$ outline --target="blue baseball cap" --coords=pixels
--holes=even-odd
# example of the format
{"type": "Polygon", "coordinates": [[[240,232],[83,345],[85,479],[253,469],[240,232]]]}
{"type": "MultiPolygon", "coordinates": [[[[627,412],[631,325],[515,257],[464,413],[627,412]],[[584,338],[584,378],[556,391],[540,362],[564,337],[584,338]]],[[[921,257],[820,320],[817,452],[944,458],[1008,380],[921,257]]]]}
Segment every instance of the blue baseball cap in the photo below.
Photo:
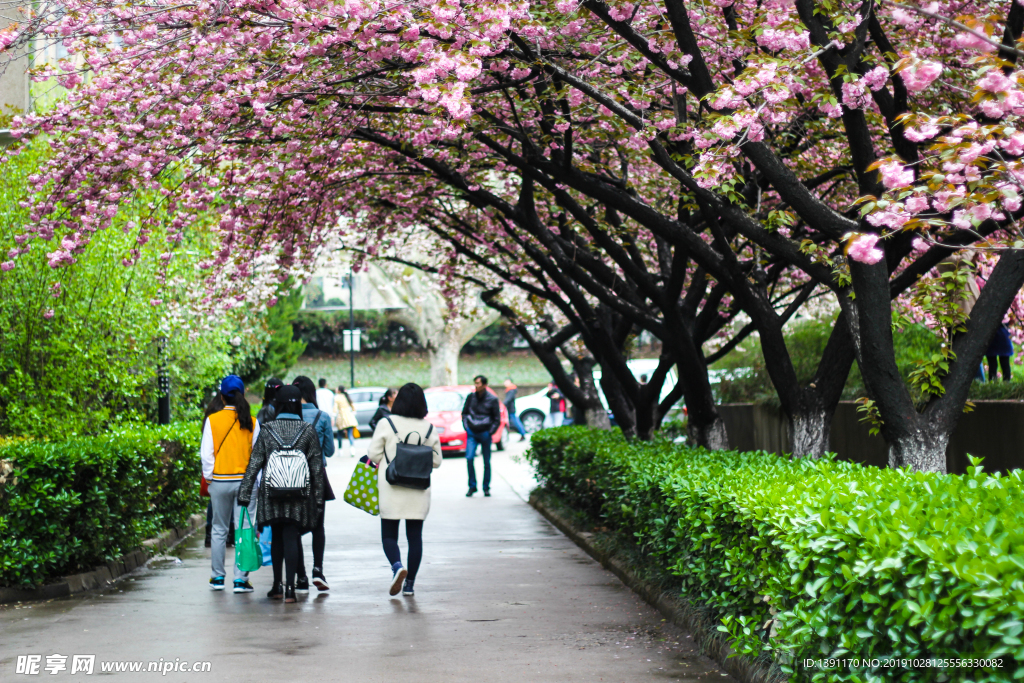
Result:
{"type": "Polygon", "coordinates": [[[220,387],[220,392],[226,396],[232,392],[237,391],[244,394],[245,389],[244,384],[240,378],[236,375],[227,375],[222,381],[220,387]]]}

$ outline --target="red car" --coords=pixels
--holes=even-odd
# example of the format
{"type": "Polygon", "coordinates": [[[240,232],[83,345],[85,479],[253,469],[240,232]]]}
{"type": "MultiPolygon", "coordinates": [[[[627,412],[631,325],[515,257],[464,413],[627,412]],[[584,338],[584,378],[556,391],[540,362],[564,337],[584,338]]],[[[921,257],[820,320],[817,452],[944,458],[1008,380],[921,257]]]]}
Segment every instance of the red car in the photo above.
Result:
{"type": "MultiPolygon", "coordinates": [[[[439,434],[443,454],[453,454],[465,451],[467,435],[462,420],[462,411],[467,397],[476,389],[469,385],[432,387],[424,391],[429,411],[425,419],[431,423],[439,434]]],[[[499,401],[499,406],[501,419],[499,429],[493,436],[493,442],[497,450],[503,450],[508,442],[509,419],[506,407],[499,401]]],[[[487,391],[496,396],[496,392],[488,386],[487,391]]]]}

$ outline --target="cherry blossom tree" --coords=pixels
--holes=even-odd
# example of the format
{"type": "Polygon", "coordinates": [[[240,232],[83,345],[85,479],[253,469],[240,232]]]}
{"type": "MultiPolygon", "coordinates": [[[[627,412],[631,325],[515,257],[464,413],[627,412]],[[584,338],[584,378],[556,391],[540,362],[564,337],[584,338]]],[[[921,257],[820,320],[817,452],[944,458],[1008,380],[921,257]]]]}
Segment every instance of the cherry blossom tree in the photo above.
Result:
{"type": "MultiPolygon", "coordinates": [[[[25,119],[21,129],[52,133],[59,154],[37,180],[44,197],[34,206],[34,229],[23,241],[62,239],[50,262],[57,268],[109,221],[108,213],[141,187],[152,188],[172,169],[182,182],[161,190],[184,230],[200,211],[219,210],[223,249],[208,265],[215,279],[246,278],[253,254],[273,253],[282,268],[304,267],[341,215],[380,212],[382,203],[414,196],[427,207],[441,184],[498,221],[526,230],[539,195],[565,213],[566,224],[542,220],[567,243],[593,245],[614,277],[601,284],[598,261],[570,276],[588,278],[587,296],[614,290],[600,303],[621,317],[633,287],[644,309],[670,310],[666,297],[690,269],[657,275],[658,293],[633,272],[631,246],[642,235],[649,254],[691,261],[753,320],[800,451],[818,453],[847,370],[856,356],[896,465],[942,471],[945,448],[988,340],[1024,282],[1024,255],[1018,231],[1021,135],[1016,124],[1021,99],[1017,69],[1024,8],[1012,1],[935,2],[925,7],[873,2],[606,2],[599,0],[461,5],[433,1],[163,5],[69,0],[35,7],[22,26],[4,31],[0,44],[16,52],[47,36],[62,41],[75,58],[39,71],[38,78],[56,78],[72,92],[51,114],[25,119]],[[893,301],[926,283],[929,271],[950,254],[982,240],[999,252],[972,315],[956,323],[929,402],[919,412],[895,366],[892,344],[893,301]],[[790,283],[833,290],[844,310],[813,381],[797,383],[780,329],[786,314],[771,297],[773,268],[790,283]],[[394,168],[360,169],[382,149],[410,163],[394,168]]],[[[701,375],[700,345],[692,334],[674,348],[683,374],[701,375]]],[[[665,336],[676,342],[686,330],[673,324],[665,336]]]]}

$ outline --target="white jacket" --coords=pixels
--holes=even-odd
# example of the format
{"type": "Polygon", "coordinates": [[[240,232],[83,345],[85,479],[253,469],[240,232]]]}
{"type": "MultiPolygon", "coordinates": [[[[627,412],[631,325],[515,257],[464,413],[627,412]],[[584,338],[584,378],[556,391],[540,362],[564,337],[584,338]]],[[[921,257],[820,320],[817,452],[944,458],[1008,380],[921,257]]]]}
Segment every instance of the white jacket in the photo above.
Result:
{"type": "MultiPolygon", "coordinates": [[[[387,482],[385,474],[387,464],[385,452],[388,460],[393,460],[398,442],[405,440],[406,436],[412,432],[418,433],[422,439],[422,443],[433,448],[433,468],[439,468],[443,460],[437,428],[432,430],[429,438],[425,438],[432,425],[427,420],[422,420],[391,415],[391,419],[398,431],[397,435],[387,420],[383,418],[376,426],[368,451],[368,458],[378,466],[379,506],[381,519],[405,519],[424,520],[429,512],[431,494],[430,489],[418,490],[405,487],[392,486],[387,482]]],[[[414,434],[409,442],[416,444],[417,440],[414,434]]]]}

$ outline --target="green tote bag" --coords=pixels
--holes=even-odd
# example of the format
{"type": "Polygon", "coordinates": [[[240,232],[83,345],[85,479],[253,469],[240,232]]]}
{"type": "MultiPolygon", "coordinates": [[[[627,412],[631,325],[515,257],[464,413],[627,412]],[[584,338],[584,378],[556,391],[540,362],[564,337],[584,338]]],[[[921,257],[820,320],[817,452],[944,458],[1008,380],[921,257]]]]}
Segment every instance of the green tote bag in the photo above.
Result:
{"type": "Polygon", "coordinates": [[[343,496],[344,501],[374,516],[379,515],[379,507],[377,470],[371,464],[359,462],[356,466],[353,474],[343,496]]]}
{"type": "Polygon", "coordinates": [[[235,534],[235,563],[240,571],[252,572],[262,568],[262,553],[249,515],[248,508],[244,507],[240,510],[240,515],[235,534]]]}

